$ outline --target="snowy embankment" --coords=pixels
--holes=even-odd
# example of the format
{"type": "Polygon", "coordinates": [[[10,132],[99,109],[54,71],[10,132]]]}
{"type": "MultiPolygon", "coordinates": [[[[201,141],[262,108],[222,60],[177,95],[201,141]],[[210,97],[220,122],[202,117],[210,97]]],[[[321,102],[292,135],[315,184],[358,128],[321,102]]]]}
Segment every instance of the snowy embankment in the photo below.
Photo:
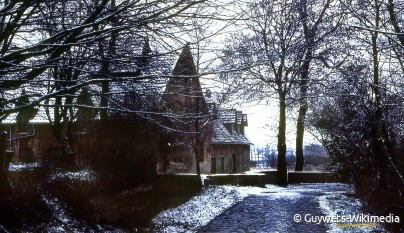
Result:
{"type": "Polygon", "coordinates": [[[285,196],[284,188],[273,185],[267,185],[267,188],[251,187],[225,186],[211,186],[201,192],[199,195],[192,198],[187,202],[177,207],[162,212],[153,219],[151,224],[154,231],[161,232],[195,232],[202,227],[206,225],[216,217],[226,210],[250,195],[265,195],[264,193],[270,191],[272,196],[277,196],[282,193],[282,196],[285,196]]]}
{"type": "MultiPolygon", "coordinates": [[[[326,216],[344,216],[348,219],[349,216],[352,215],[360,216],[362,212],[366,215],[370,214],[364,208],[364,204],[360,200],[347,195],[343,192],[335,192],[333,193],[327,193],[327,195],[322,196],[318,198],[319,203],[326,216]]],[[[387,232],[384,225],[380,223],[376,224],[376,228],[371,227],[372,224],[365,224],[359,228],[349,228],[345,229],[338,227],[337,223],[328,223],[328,233],[351,232],[387,232]]],[[[355,226],[354,225],[361,222],[349,221],[349,219],[346,223],[347,225],[352,224],[351,226],[355,226]]]]}
{"type": "Polygon", "coordinates": [[[211,186],[211,187],[204,189],[199,195],[192,198],[187,202],[175,208],[163,211],[152,220],[152,224],[154,231],[163,232],[194,232],[201,227],[207,224],[224,211],[245,198],[249,194],[246,192],[240,192],[238,187],[230,186],[211,186]]]}

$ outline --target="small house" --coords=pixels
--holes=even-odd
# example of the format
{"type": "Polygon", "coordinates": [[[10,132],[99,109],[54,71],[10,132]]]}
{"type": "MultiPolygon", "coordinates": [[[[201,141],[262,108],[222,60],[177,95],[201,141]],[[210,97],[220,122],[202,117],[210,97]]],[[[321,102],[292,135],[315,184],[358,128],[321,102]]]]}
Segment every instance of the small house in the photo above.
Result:
{"type": "Polygon", "coordinates": [[[214,124],[213,129],[211,152],[211,174],[220,173],[241,173],[249,170],[250,154],[250,146],[251,144],[245,135],[245,128],[248,124],[247,119],[247,115],[234,109],[223,109],[218,111],[217,116],[218,114],[217,120],[214,124]]]}

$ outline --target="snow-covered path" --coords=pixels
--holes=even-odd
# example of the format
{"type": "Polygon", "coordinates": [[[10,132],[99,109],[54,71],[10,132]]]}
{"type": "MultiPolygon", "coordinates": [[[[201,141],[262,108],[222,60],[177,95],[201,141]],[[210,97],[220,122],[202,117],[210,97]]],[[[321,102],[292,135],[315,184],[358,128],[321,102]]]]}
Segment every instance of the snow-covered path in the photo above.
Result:
{"type": "Polygon", "coordinates": [[[370,227],[361,227],[354,229],[343,229],[338,223],[316,223],[303,221],[305,216],[346,216],[350,214],[367,214],[358,200],[352,197],[352,187],[345,184],[297,184],[284,188],[268,184],[266,188],[223,186],[211,187],[206,190],[186,203],[174,209],[167,210],[156,217],[153,222],[156,227],[154,231],[167,232],[347,232],[369,232],[373,230],[382,231],[384,226],[377,225],[377,229],[370,227]],[[294,220],[296,213],[303,217],[299,223],[294,220]]]}

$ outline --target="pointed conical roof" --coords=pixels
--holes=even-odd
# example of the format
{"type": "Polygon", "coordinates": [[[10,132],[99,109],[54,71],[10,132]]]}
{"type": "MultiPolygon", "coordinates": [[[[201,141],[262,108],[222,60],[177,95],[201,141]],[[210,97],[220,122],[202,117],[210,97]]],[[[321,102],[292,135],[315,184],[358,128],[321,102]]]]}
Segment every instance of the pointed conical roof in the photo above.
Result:
{"type": "Polygon", "coordinates": [[[77,99],[77,104],[82,105],[93,107],[94,105],[94,104],[89,93],[87,88],[85,87],[84,87],[79,95],[77,99]]]}
{"type": "Polygon", "coordinates": [[[197,71],[196,68],[191,51],[190,44],[191,43],[187,43],[183,49],[175,66],[172,73],[174,75],[188,75],[190,76],[197,75],[197,71]]]}
{"type": "Polygon", "coordinates": [[[145,41],[142,51],[142,55],[144,56],[149,55],[152,51],[151,47],[150,46],[149,38],[148,35],[145,39],[145,41]]]}
{"type": "Polygon", "coordinates": [[[146,36],[142,51],[141,56],[137,58],[137,68],[135,74],[135,76],[139,76],[141,73],[149,68],[148,65],[150,59],[150,55],[152,52],[151,48],[150,47],[149,38],[147,37],[146,36]]]}
{"type": "Polygon", "coordinates": [[[16,103],[17,108],[18,107],[21,106],[23,106],[30,103],[27,93],[25,89],[22,89],[21,94],[16,103]]]}
{"type": "Polygon", "coordinates": [[[30,102],[29,98],[25,89],[24,88],[21,92],[21,94],[17,101],[15,105],[17,107],[23,107],[23,108],[19,110],[16,121],[17,121],[17,125],[21,126],[22,123],[27,123],[37,115],[38,109],[35,108],[31,106],[26,106],[30,104],[30,102]]]}

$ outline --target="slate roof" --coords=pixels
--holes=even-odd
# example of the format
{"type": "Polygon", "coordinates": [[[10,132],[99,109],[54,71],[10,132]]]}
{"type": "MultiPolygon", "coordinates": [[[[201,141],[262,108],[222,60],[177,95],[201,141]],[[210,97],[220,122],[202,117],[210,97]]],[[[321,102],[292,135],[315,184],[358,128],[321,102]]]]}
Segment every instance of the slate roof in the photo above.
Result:
{"type": "MultiPolygon", "coordinates": [[[[117,78],[115,82],[110,82],[110,93],[123,93],[131,91],[134,92],[136,87],[137,93],[144,93],[148,94],[153,90],[162,91],[163,89],[162,81],[158,77],[169,75],[172,70],[172,58],[169,56],[156,56],[151,50],[148,38],[146,38],[141,54],[134,54],[130,59],[129,65],[126,62],[124,65],[112,64],[112,68],[115,72],[112,76],[117,78]],[[155,77],[154,79],[144,80],[140,80],[132,79],[134,74],[146,76],[155,77]]],[[[48,87],[49,81],[47,76],[40,76],[35,81],[25,84],[20,87],[0,93],[0,97],[8,100],[18,98],[25,89],[30,96],[28,99],[32,102],[43,96],[50,94],[48,87]]],[[[49,109],[49,117],[46,113],[45,107],[35,107],[38,111],[36,115],[28,122],[36,124],[48,123],[54,119],[53,114],[53,109],[49,109]]],[[[91,96],[91,102],[97,107],[100,103],[101,83],[93,83],[86,86],[91,96]]],[[[0,124],[15,124],[18,113],[12,113],[7,116],[1,115],[2,119],[0,124]]],[[[127,51],[132,51],[142,46],[143,41],[141,40],[136,42],[135,47],[127,48],[127,51]]],[[[41,105],[45,104],[50,105],[54,104],[54,99],[50,98],[48,103],[41,101],[41,105]]],[[[14,104],[8,104],[5,108],[6,110],[14,108],[14,104]]],[[[78,81],[88,81],[88,78],[83,78],[78,81]]],[[[77,90],[76,95],[79,95],[81,90],[77,90]]],[[[124,59],[129,59],[126,56],[124,59]]],[[[0,81],[3,79],[0,76],[0,81]]],[[[134,43],[128,43],[132,45],[134,43]]]]}
{"type": "MultiPolygon", "coordinates": [[[[49,107],[48,114],[45,106],[35,106],[36,112],[35,116],[30,119],[29,122],[31,124],[50,124],[54,119],[54,107],[49,107]]],[[[94,106],[94,102],[98,103],[100,101],[96,98],[87,96],[85,101],[80,97],[80,93],[85,89],[85,92],[89,92],[88,90],[94,93],[94,89],[100,89],[99,85],[95,84],[91,84],[81,90],[78,90],[75,94],[79,96],[72,104],[84,104],[90,106],[94,106]],[[82,101],[87,102],[86,104],[82,101]]],[[[10,114],[2,120],[0,124],[15,124],[17,119],[18,111],[10,114]]],[[[38,88],[31,92],[40,93],[43,95],[47,94],[47,91],[45,87],[41,87],[43,88],[38,88]]],[[[49,99],[47,104],[52,105],[56,104],[54,99],[49,99]]],[[[78,110],[78,107],[75,107],[74,110],[75,114],[78,110]]],[[[30,97],[31,101],[35,101],[35,97],[30,97]]],[[[64,104],[65,99],[62,99],[62,104],[64,104]]],[[[73,117],[69,114],[68,115],[69,117],[73,117]]],[[[45,103],[42,101],[41,105],[45,103]]]]}
{"type": "Polygon", "coordinates": [[[234,122],[236,118],[236,112],[232,109],[220,109],[218,112],[218,119],[219,119],[221,123],[234,123],[234,122]]]}
{"type": "Polygon", "coordinates": [[[244,124],[246,127],[248,123],[247,120],[247,115],[242,113],[242,111],[238,111],[234,109],[220,109],[218,112],[218,119],[223,123],[236,123],[239,125],[244,124]]]}
{"type": "Polygon", "coordinates": [[[202,92],[201,85],[198,77],[198,73],[193,58],[189,42],[183,48],[179,56],[174,68],[172,72],[173,77],[168,80],[165,90],[165,94],[176,95],[180,98],[185,95],[188,96],[201,96],[202,92]]]}
{"type": "MultiPolygon", "coordinates": [[[[7,91],[4,93],[9,99],[13,98],[17,98],[17,97],[27,93],[30,94],[34,94],[38,93],[42,95],[48,94],[46,89],[47,88],[34,86],[33,88],[28,87],[24,85],[20,88],[12,90],[7,91]]],[[[36,111],[35,115],[28,121],[31,123],[40,124],[45,123],[49,123],[49,119],[47,115],[46,111],[44,107],[40,107],[36,106],[34,108],[36,111]]],[[[14,112],[4,117],[0,124],[15,124],[17,121],[18,112],[14,112]]],[[[26,102],[30,102],[30,100],[35,100],[35,97],[28,97],[22,101],[26,102]]],[[[53,118],[53,110],[49,110],[49,116],[53,118]]],[[[6,106],[10,108],[12,107],[10,106],[6,106]]],[[[18,103],[15,105],[18,106],[18,103]]],[[[22,102],[21,105],[23,104],[22,102]]]]}
{"type": "Polygon", "coordinates": [[[212,144],[217,144],[215,145],[221,144],[226,145],[230,144],[243,145],[250,145],[252,144],[243,134],[239,133],[235,133],[231,134],[224,126],[221,122],[217,121],[213,123],[213,133],[212,144]]]}
{"type": "Polygon", "coordinates": [[[223,124],[234,124],[235,126],[240,125],[241,128],[247,125],[246,114],[242,114],[242,111],[237,111],[233,109],[219,109],[218,112],[218,119],[214,122],[213,127],[213,134],[212,143],[217,145],[220,144],[226,145],[230,144],[237,145],[251,145],[252,143],[241,133],[234,131],[232,134],[223,124]]]}
{"type": "MultiPolygon", "coordinates": [[[[34,118],[29,120],[29,123],[34,124],[49,124],[49,119],[44,108],[40,107],[42,108],[39,108],[37,113],[34,118]]],[[[17,117],[18,113],[12,113],[4,119],[1,123],[2,124],[8,125],[11,124],[15,124],[16,122],[17,117]]],[[[53,112],[51,109],[49,112],[51,118],[53,118],[53,112]]]]}

